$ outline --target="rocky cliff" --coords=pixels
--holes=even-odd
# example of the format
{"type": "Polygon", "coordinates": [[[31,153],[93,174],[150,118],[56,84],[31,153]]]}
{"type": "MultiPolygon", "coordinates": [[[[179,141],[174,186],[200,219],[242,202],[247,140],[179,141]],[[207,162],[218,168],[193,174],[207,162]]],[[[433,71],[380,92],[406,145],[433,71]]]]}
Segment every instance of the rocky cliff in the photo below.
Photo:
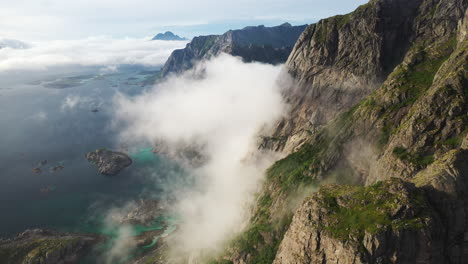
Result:
{"type": "Polygon", "coordinates": [[[289,153],[302,144],[309,133],[351,108],[382,85],[394,68],[401,63],[415,42],[429,42],[439,37],[447,38],[456,31],[457,23],[463,15],[463,1],[442,3],[438,1],[404,0],[390,0],[386,1],[371,1],[350,14],[332,17],[309,26],[299,38],[286,64],[286,68],[295,78],[297,82],[284,92],[285,98],[291,104],[292,109],[288,117],[281,121],[273,135],[264,145],[277,150],[283,150],[289,153]]]}
{"type": "Polygon", "coordinates": [[[325,19],[308,27],[300,37],[287,62],[287,69],[297,81],[283,93],[291,108],[289,115],[280,122],[272,135],[263,139],[261,146],[290,154],[268,169],[265,182],[249,225],[215,262],[252,263],[465,263],[468,258],[468,195],[466,191],[468,172],[468,107],[468,34],[467,0],[372,0],[351,14],[325,19]]]}
{"type": "Polygon", "coordinates": [[[246,62],[255,61],[276,64],[285,62],[289,55],[296,41],[306,26],[294,26],[287,23],[274,27],[256,26],[258,27],[248,27],[238,30],[231,30],[221,35],[200,36],[193,38],[191,42],[183,49],[175,50],[168,59],[162,70],[162,77],[166,76],[171,73],[179,73],[184,71],[193,67],[196,62],[215,56],[223,52],[236,56],[241,56],[246,62]]]}

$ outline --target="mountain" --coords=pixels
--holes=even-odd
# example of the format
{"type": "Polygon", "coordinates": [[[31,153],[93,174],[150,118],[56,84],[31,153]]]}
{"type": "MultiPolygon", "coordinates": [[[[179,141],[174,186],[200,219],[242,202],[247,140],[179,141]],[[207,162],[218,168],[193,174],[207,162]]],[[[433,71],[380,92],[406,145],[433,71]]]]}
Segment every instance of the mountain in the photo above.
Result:
{"type": "Polygon", "coordinates": [[[238,30],[231,30],[221,35],[213,35],[196,37],[183,49],[175,50],[168,59],[162,70],[162,76],[166,76],[171,73],[180,73],[193,67],[195,62],[207,59],[223,52],[242,57],[246,62],[256,61],[274,64],[282,63],[286,61],[297,39],[306,27],[306,25],[300,26],[293,26],[288,23],[285,23],[279,26],[273,27],[258,26],[254,27],[248,27],[238,30]]]}
{"type": "Polygon", "coordinates": [[[0,49],[5,48],[20,49],[24,49],[29,48],[29,45],[21,41],[12,39],[0,39],[0,49]]]}
{"type": "Polygon", "coordinates": [[[179,36],[169,31],[168,31],[164,33],[158,33],[157,35],[152,38],[152,40],[157,40],[174,41],[179,41],[186,40],[188,39],[179,36]]]}
{"type": "Polygon", "coordinates": [[[286,157],[269,168],[249,224],[241,234],[230,243],[225,252],[209,263],[322,263],[465,263],[468,258],[468,55],[468,0],[372,0],[349,14],[327,18],[307,27],[299,38],[285,65],[296,82],[283,92],[285,99],[290,105],[290,111],[269,135],[264,136],[260,147],[285,153],[286,157]]]}

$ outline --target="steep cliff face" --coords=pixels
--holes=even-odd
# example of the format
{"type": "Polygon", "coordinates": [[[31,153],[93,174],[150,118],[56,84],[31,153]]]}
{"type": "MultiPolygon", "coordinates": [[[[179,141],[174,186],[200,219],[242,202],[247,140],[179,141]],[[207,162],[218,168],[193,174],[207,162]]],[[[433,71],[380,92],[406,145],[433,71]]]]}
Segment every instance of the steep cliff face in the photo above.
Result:
{"type": "Polygon", "coordinates": [[[351,14],[324,19],[306,29],[297,42],[286,64],[287,69],[295,78],[297,83],[284,92],[285,97],[292,107],[288,117],[281,121],[273,135],[264,142],[264,147],[280,150],[290,153],[303,143],[310,133],[353,106],[379,87],[397,65],[401,63],[409,48],[419,41],[430,42],[440,37],[447,37],[456,31],[457,23],[464,14],[463,1],[448,1],[444,4],[439,1],[401,0],[389,0],[385,1],[372,1],[360,7],[351,14]]]}
{"type": "Polygon", "coordinates": [[[349,15],[327,19],[309,27],[300,38],[287,63],[289,70],[297,80],[297,84],[284,92],[291,106],[290,116],[281,121],[273,136],[265,138],[262,146],[291,153],[268,169],[265,183],[249,226],[222,258],[238,263],[280,263],[464,263],[468,257],[468,208],[466,186],[467,178],[468,82],[467,0],[380,0],[371,2],[349,15]],[[330,182],[354,184],[367,187],[332,186],[323,188],[316,194],[312,193],[330,182]],[[298,208],[291,223],[291,208],[298,208]],[[402,208],[398,213],[390,209],[395,207],[402,208]],[[345,29],[350,22],[355,28],[345,29]],[[403,180],[392,180],[392,176],[403,180]],[[308,198],[300,205],[304,197],[308,198]]]}
{"type": "Polygon", "coordinates": [[[326,186],[306,200],[297,211],[277,253],[274,263],[465,263],[468,256],[468,241],[466,237],[468,230],[468,223],[466,215],[468,211],[467,195],[468,165],[468,150],[463,149],[449,151],[445,156],[426,169],[420,172],[413,180],[417,185],[395,178],[367,187],[355,187],[343,185],[326,186]]]}
{"type": "Polygon", "coordinates": [[[252,27],[248,27],[238,30],[231,30],[221,35],[200,36],[195,38],[183,49],[175,50],[168,59],[162,70],[162,76],[166,76],[171,73],[179,73],[184,71],[193,67],[196,62],[206,59],[224,52],[236,56],[241,56],[246,62],[255,61],[276,64],[285,62],[289,55],[296,41],[306,26],[294,26],[287,23],[274,27],[266,27],[262,26],[252,27]]]}

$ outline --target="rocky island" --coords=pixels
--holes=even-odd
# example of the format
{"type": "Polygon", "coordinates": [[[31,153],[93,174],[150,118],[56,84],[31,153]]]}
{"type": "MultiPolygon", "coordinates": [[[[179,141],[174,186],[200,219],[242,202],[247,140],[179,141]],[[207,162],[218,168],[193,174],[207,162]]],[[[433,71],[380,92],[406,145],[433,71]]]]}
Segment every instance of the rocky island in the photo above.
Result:
{"type": "Polygon", "coordinates": [[[113,151],[105,149],[97,149],[86,154],[86,159],[90,162],[98,166],[98,170],[100,174],[112,176],[119,174],[118,173],[122,170],[132,164],[132,159],[127,155],[125,153],[113,151]]]}

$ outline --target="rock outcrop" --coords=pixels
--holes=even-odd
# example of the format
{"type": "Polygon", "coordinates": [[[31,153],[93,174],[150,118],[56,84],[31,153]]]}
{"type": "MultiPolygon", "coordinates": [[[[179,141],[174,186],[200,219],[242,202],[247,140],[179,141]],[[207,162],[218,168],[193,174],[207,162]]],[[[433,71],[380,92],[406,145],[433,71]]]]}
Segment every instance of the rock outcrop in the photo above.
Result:
{"type": "Polygon", "coordinates": [[[424,191],[411,184],[398,179],[394,179],[367,187],[359,187],[343,185],[326,186],[306,200],[295,214],[291,224],[280,246],[274,264],[303,263],[341,263],[345,264],[362,263],[397,263],[401,264],[410,263],[444,263],[445,254],[442,234],[443,226],[436,213],[427,200],[424,191]]]}
{"type": "Polygon", "coordinates": [[[208,59],[223,52],[236,56],[241,56],[246,62],[257,61],[267,63],[276,64],[285,62],[289,55],[296,41],[306,26],[292,26],[288,22],[279,26],[273,27],[266,27],[262,26],[252,27],[248,27],[238,30],[231,30],[221,35],[213,35],[196,37],[183,49],[175,50],[168,59],[163,68],[161,73],[163,77],[173,73],[179,73],[192,68],[197,62],[208,59]]]}
{"type": "Polygon", "coordinates": [[[118,174],[122,170],[132,164],[132,159],[127,155],[125,153],[112,151],[104,149],[100,149],[87,153],[85,157],[89,162],[93,163],[98,166],[98,170],[100,174],[112,176],[118,174]]]}
{"type": "Polygon", "coordinates": [[[95,236],[89,235],[83,235],[64,233],[41,229],[31,229],[19,234],[16,238],[5,240],[0,240],[0,262],[6,264],[55,264],[66,263],[70,264],[79,263],[81,259],[99,239],[95,236]]]}

